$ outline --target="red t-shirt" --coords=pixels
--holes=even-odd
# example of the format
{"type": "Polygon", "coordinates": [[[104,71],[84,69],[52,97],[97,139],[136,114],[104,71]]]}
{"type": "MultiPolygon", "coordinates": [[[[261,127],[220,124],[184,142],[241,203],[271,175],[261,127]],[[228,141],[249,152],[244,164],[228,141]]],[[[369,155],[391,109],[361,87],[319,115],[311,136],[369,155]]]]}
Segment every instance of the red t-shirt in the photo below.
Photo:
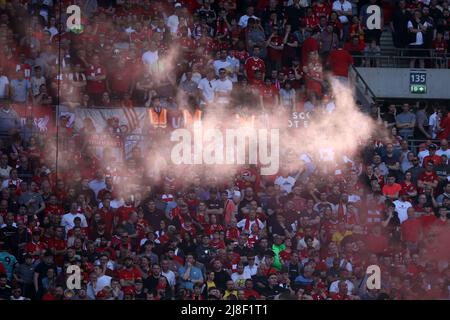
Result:
{"type": "Polygon", "coordinates": [[[244,67],[247,73],[247,77],[249,82],[252,82],[255,78],[255,73],[258,69],[262,74],[264,74],[266,70],[264,61],[259,58],[251,57],[246,60],[245,65],[244,67]]]}
{"type": "Polygon", "coordinates": [[[423,160],[423,167],[427,167],[426,166],[429,161],[433,161],[433,163],[435,166],[440,165],[442,160],[441,157],[435,154],[432,156],[426,156],[423,160]]]}
{"type": "Polygon", "coordinates": [[[330,5],[326,4],[322,4],[316,3],[313,6],[313,13],[318,17],[324,16],[328,18],[331,12],[331,8],[330,5]]]}
{"type": "MultiPolygon", "coordinates": [[[[98,94],[102,93],[106,91],[106,87],[105,80],[98,81],[88,80],[87,81],[87,90],[89,93],[98,94]]],[[[88,76],[101,76],[106,75],[106,70],[103,66],[98,66],[90,65],[86,72],[87,77],[88,76]]]]}
{"type": "Polygon", "coordinates": [[[419,241],[419,237],[422,226],[421,220],[417,219],[411,219],[413,220],[408,219],[402,223],[401,228],[402,240],[411,242],[416,243],[419,241]]]}
{"type": "Polygon", "coordinates": [[[129,216],[131,213],[136,211],[136,208],[132,207],[134,206],[127,207],[129,206],[123,206],[119,208],[118,207],[117,213],[119,217],[119,223],[123,222],[128,220],[129,216]]]}
{"type": "Polygon", "coordinates": [[[61,216],[65,214],[64,209],[60,207],[57,205],[47,205],[44,211],[44,216],[46,217],[50,215],[51,214],[57,216],[61,216]]]}
{"type": "Polygon", "coordinates": [[[353,64],[353,59],[351,55],[346,50],[342,49],[338,49],[336,50],[332,50],[330,53],[329,57],[329,61],[333,75],[338,76],[344,77],[348,77],[348,70],[349,66],[353,64]]]}
{"type": "Polygon", "coordinates": [[[419,218],[422,224],[422,228],[425,230],[427,230],[435,223],[438,218],[433,214],[429,215],[424,215],[419,218]]]}
{"type": "MultiPolygon", "coordinates": [[[[273,61],[281,59],[282,55],[283,49],[278,49],[278,50],[271,47],[268,47],[268,55],[271,61],[272,59],[273,61]]],[[[271,42],[273,45],[277,46],[281,46],[283,43],[283,39],[282,37],[277,35],[277,36],[272,37],[271,42]]]]}
{"type": "Polygon", "coordinates": [[[384,252],[388,249],[389,243],[389,242],[388,238],[383,235],[379,235],[369,234],[366,238],[366,246],[369,251],[376,254],[380,254],[384,252]]]}
{"type": "MultiPolygon", "coordinates": [[[[118,278],[121,280],[131,281],[135,281],[142,278],[141,276],[141,272],[135,267],[134,267],[130,270],[123,268],[124,269],[118,271],[117,274],[118,278]]],[[[134,286],[123,286],[122,288],[125,294],[126,293],[132,293],[134,290],[134,286]]]]}
{"type": "Polygon", "coordinates": [[[305,65],[307,64],[308,58],[309,53],[314,51],[318,51],[319,49],[319,42],[315,39],[311,37],[310,37],[303,42],[302,51],[302,64],[305,65]]]}
{"type": "Polygon", "coordinates": [[[109,78],[110,80],[111,86],[111,90],[115,92],[121,93],[125,93],[129,91],[130,84],[132,79],[132,73],[128,72],[128,71],[123,69],[119,69],[112,72],[109,78]]]}

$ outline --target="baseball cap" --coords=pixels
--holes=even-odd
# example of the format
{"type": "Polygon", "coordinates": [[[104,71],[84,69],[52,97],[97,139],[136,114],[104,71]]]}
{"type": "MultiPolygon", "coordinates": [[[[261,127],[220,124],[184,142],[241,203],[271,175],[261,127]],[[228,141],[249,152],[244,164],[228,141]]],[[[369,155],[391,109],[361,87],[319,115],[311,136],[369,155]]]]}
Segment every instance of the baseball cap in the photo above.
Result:
{"type": "Polygon", "coordinates": [[[433,144],[433,143],[429,145],[428,148],[429,149],[437,149],[437,148],[436,144],[433,144]]]}

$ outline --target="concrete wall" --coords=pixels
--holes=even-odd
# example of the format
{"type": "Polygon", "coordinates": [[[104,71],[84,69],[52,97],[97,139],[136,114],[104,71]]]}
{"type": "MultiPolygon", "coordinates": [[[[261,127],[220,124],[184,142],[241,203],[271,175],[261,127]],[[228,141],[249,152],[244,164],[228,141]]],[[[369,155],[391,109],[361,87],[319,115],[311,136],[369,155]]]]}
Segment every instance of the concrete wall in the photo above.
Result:
{"type": "Polygon", "coordinates": [[[374,93],[377,98],[387,98],[430,99],[450,99],[450,69],[420,69],[398,68],[356,68],[364,80],[374,93]],[[410,72],[425,72],[427,76],[426,87],[427,85],[427,93],[423,94],[418,94],[410,93],[410,72]]]}

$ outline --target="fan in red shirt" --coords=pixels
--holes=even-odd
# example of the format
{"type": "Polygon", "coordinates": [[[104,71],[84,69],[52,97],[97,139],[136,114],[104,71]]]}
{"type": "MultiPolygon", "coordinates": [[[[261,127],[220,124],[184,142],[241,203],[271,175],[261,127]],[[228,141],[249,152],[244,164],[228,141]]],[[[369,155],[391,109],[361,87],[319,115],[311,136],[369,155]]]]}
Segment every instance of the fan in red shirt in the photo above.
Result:
{"type": "Polygon", "coordinates": [[[55,237],[51,239],[49,239],[48,243],[48,247],[52,252],[55,256],[55,262],[58,266],[62,266],[64,263],[64,257],[65,251],[67,247],[67,242],[64,238],[64,231],[63,227],[57,227],[55,233],[55,237]]]}
{"type": "Polygon", "coordinates": [[[347,78],[348,76],[349,67],[353,64],[353,59],[352,57],[347,50],[340,48],[331,51],[328,58],[328,62],[331,68],[332,72],[334,76],[343,77],[347,78]]]}
{"type": "Polygon", "coordinates": [[[263,60],[258,57],[260,53],[260,49],[258,46],[254,46],[253,49],[253,55],[246,60],[244,67],[245,73],[249,83],[252,83],[255,79],[255,73],[257,70],[261,72],[263,76],[264,77],[266,70],[265,64],[263,60]]]}
{"type": "Polygon", "coordinates": [[[246,299],[249,299],[251,297],[255,297],[253,298],[259,299],[260,295],[258,292],[253,289],[253,280],[251,279],[247,279],[245,282],[245,286],[244,295],[246,299]]]}
{"type": "Polygon", "coordinates": [[[237,59],[239,60],[240,64],[244,65],[246,61],[249,57],[249,53],[245,50],[245,46],[243,41],[239,41],[237,44],[237,50],[232,51],[233,56],[237,59]]]}
{"type": "Polygon", "coordinates": [[[440,156],[436,155],[437,146],[434,144],[430,144],[428,147],[429,153],[430,154],[423,159],[423,167],[425,168],[430,161],[431,161],[433,165],[437,166],[441,164],[442,160],[440,156]]]}
{"type": "Polygon", "coordinates": [[[438,219],[434,213],[432,209],[432,208],[431,204],[427,203],[425,205],[425,212],[419,219],[421,222],[423,231],[425,232],[429,231],[429,230],[437,220],[438,219]]]}
{"type": "Polygon", "coordinates": [[[311,37],[310,37],[303,42],[302,51],[302,65],[306,65],[307,64],[310,52],[318,51],[319,49],[319,41],[317,40],[320,34],[316,31],[314,31],[311,37]]]}
{"type": "Polygon", "coordinates": [[[31,255],[35,261],[39,259],[44,250],[47,249],[47,245],[43,242],[40,241],[40,231],[36,230],[34,230],[32,234],[32,240],[26,244],[25,248],[25,252],[31,255]]]}
{"type": "Polygon", "coordinates": [[[133,204],[132,198],[130,196],[126,198],[125,201],[124,205],[117,209],[117,213],[119,220],[119,224],[123,224],[121,223],[127,221],[129,217],[132,212],[136,212],[136,209],[133,204]]]}
{"type": "Polygon", "coordinates": [[[319,18],[322,16],[324,16],[328,19],[329,16],[331,12],[331,8],[329,4],[327,3],[323,3],[323,0],[316,0],[313,4],[313,11],[315,15],[319,18]]]}
{"type": "Polygon", "coordinates": [[[51,216],[61,216],[65,214],[64,209],[60,206],[58,204],[58,200],[56,196],[57,195],[51,195],[45,209],[44,210],[44,217],[51,216]]]}
{"type": "Polygon", "coordinates": [[[272,33],[267,41],[269,44],[267,49],[268,55],[269,58],[273,66],[274,66],[278,69],[280,68],[281,64],[282,57],[283,51],[283,35],[279,33],[277,29],[275,29],[273,33],[272,33]]]}
{"type": "Polygon", "coordinates": [[[237,223],[235,218],[234,217],[231,221],[231,223],[230,227],[227,228],[225,235],[226,239],[230,241],[234,241],[236,242],[240,236],[241,232],[240,232],[239,228],[236,227],[236,223],[237,223]]]}
{"type": "Polygon", "coordinates": [[[302,23],[305,28],[305,30],[311,32],[319,26],[319,18],[318,16],[314,14],[313,9],[310,7],[308,7],[306,12],[306,16],[302,21],[302,23]]]}
{"type": "Polygon", "coordinates": [[[209,227],[207,231],[207,234],[211,236],[212,235],[216,232],[219,232],[224,230],[223,226],[222,225],[217,223],[217,216],[214,214],[213,213],[210,217],[210,223],[209,227]]]}
{"type": "Polygon", "coordinates": [[[135,286],[135,281],[139,279],[142,279],[140,270],[136,267],[135,267],[133,263],[133,259],[130,257],[126,257],[125,259],[124,266],[122,269],[117,272],[117,277],[119,278],[122,289],[124,292],[124,294],[131,294],[134,292],[135,286]]]}
{"type": "Polygon", "coordinates": [[[421,238],[422,230],[422,224],[421,220],[415,218],[415,212],[414,208],[410,207],[407,211],[408,215],[408,219],[404,221],[401,225],[401,231],[402,241],[409,243],[417,244],[421,238]]]}
{"type": "Polygon", "coordinates": [[[438,186],[439,180],[438,176],[437,175],[433,170],[433,163],[434,162],[430,161],[426,163],[426,169],[423,173],[419,175],[418,181],[419,193],[423,193],[426,187],[428,186],[434,189],[438,186]]]}
{"type": "Polygon", "coordinates": [[[87,86],[86,88],[88,93],[93,95],[99,101],[100,96],[106,91],[106,70],[100,63],[100,58],[98,55],[94,55],[93,60],[92,58],[92,63],[89,67],[86,72],[87,78],[87,86]]]}
{"type": "Polygon", "coordinates": [[[193,224],[191,219],[190,218],[186,218],[188,219],[185,219],[184,223],[181,224],[181,229],[180,234],[182,238],[184,238],[186,233],[187,233],[192,237],[190,238],[195,238],[196,234],[197,234],[195,226],[193,224]]]}
{"type": "Polygon", "coordinates": [[[260,97],[262,105],[262,106],[266,112],[270,112],[274,107],[278,105],[278,91],[277,87],[273,84],[269,77],[264,80],[264,85],[259,88],[260,97]]]}
{"type": "Polygon", "coordinates": [[[128,72],[129,68],[125,63],[124,59],[118,59],[118,63],[113,72],[109,75],[108,79],[109,83],[109,87],[115,96],[122,98],[125,93],[130,93],[130,86],[132,82],[132,78],[133,74],[130,72],[128,72]]]}
{"type": "Polygon", "coordinates": [[[375,225],[372,229],[372,231],[366,238],[366,246],[370,253],[381,254],[387,251],[387,250],[389,246],[389,239],[385,235],[381,233],[381,228],[379,225],[375,225]]]}
{"type": "Polygon", "coordinates": [[[225,249],[225,243],[220,238],[220,233],[219,231],[215,231],[212,235],[212,239],[210,242],[210,247],[211,247],[215,249],[225,249]]]}
{"type": "MultiPolygon", "coordinates": [[[[441,129],[443,129],[443,131],[438,134],[438,139],[447,139],[450,135],[450,112],[447,112],[446,116],[442,118],[440,125],[441,129]]],[[[450,65],[449,66],[450,68],[450,65]]]]}

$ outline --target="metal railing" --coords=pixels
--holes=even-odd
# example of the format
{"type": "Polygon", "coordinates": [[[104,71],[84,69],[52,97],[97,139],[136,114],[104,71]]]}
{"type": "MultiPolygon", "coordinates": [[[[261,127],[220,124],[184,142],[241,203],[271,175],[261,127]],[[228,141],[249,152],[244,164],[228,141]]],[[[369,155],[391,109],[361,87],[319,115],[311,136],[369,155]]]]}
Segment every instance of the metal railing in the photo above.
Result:
{"type": "Polygon", "coordinates": [[[402,68],[410,68],[410,61],[414,59],[419,60],[424,60],[427,68],[443,69],[447,69],[450,61],[450,57],[424,56],[403,56],[381,55],[352,55],[354,59],[361,59],[361,64],[355,67],[369,67],[374,68],[379,67],[402,68]]]}
{"type": "Polygon", "coordinates": [[[366,98],[367,99],[369,104],[374,103],[376,98],[376,96],[362,76],[360,74],[354,65],[352,65],[350,69],[350,79],[352,83],[356,86],[362,87],[363,93],[366,98]]]}

